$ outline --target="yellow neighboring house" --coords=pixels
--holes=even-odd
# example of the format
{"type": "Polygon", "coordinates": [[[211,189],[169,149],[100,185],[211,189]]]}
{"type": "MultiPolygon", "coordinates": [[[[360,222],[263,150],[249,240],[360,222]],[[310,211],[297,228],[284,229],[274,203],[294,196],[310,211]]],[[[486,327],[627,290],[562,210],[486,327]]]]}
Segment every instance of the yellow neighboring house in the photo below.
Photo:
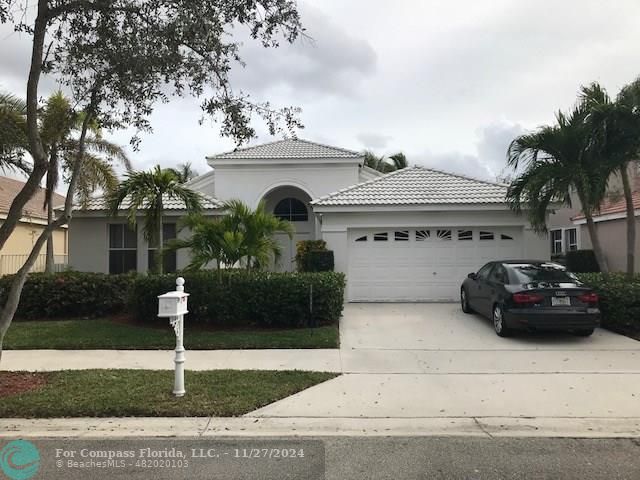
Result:
{"type": "MultiPolygon", "coordinates": [[[[40,188],[34,197],[29,200],[23,210],[22,218],[0,252],[0,275],[15,273],[24,263],[38,237],[47,225],[47,215],[44,207],[45,189],[40,188]]],[[[24,182],[11,178],[0,176],[0,225],[5,220],[13,199],[23,187],[24,182]]],[[[54,244],[54,260],[57,270],[63,269],[67,265],[68,251],[68,232],[66,226],[56,230],[53,234],[54,244]]],[[[45,271],[46,247],[43,247],[32,271],[45,271]]],[[[64,203],[66,197],[54,193],[53,205],[56,207],[64,203]]]]}

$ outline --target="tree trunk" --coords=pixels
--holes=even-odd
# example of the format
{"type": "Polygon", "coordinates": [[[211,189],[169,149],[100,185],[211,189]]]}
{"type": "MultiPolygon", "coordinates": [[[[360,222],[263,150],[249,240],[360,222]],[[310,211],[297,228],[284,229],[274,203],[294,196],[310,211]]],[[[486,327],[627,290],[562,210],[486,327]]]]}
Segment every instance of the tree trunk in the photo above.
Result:
{"type": "MultiPolygon", "coordinates": [[[[47,237],[46,250],[46,261],[45,272],[48,274],[53,274],[55,269],[53,237],[53,232],[47,237]]],[[[49,191],[49,197],[47,207],[47,225],[50,225],[53,221],[53,207],[52,202],[53,192],[49,191]]]]}
{"type": "Polygon", "coordinates": [[[630,185],[630,181],[628,173],[628,165],[626,164],[620,168],[624,194],[626,202],[627,232],[626,238],[627,242],[627,274],[629,277],[633,277],[635,270],[635,256],[636,230],[635,209],[633,203],[632,190],[630,185]]]}
{"type": "Polygon", "coordinates": [[[73,202],[73,198],[81,165],[81,159],[84,158],[85,150],[85,142],[87,129],[93,117],[92,113],[96,100],[96,92],[93,91],[90,106],[87,110],[87,114],[83,122],[78,149],[78,153],[73,166],[66,199],[64,211],[62,215],[47,226],[40,235],[36,241],[25,263],[18,271],[13,278],[6,301],[0,312],[0,362],[2,357],[2,341],[10,326],[18,306],[23,287],[27,277],[47,239],[55,229],[65,225],[71,217],[73,202]]]}
{"type": "Polygon", "coordinates": [[[30,68],[27,85],[27,135],[29,143],[29,152],[33,160],[33,167],[32,171],[20,192],[14,197],[6,217],[0,227],[0,250],[2,248],[20,220],[25,205],[36,193],[47,170],[47,157],[40,138],[38,127],[38,86],[41,73],[45,39],[48,20],[48,11],[47,0],[39,0],[37,14],[34,25],[32,49],[30,68]]]}
{"type": "Polygon", "coordinates": [[[592,214],[589,212],[585,212],[585,216],[588,229],[592,245],[596,259],[602,273],[608,273],[609,271],[607,263],[600,243],[595,224],[592,214]]]}
{"type": "Polygon", "coordinates": [[[163,273],[162,244],[163,246],[163,227],[162,223],[163,221],[162,214],[159,215],[158,238],[158,247],[156,251],[156,268],[158,273],[161,274],[163,273]]]}

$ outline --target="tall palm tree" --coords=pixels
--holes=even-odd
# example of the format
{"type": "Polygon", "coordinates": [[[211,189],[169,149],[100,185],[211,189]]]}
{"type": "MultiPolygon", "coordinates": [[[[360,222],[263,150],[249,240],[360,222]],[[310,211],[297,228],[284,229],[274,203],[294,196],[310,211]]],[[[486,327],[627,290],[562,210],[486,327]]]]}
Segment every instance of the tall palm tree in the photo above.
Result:
{"type": "Polygon", "coordinates": [[[507,151],[508,164],[515,170],[523,168],[508,188],[507,199],[512,209],[517,212],[527,211],[532,226],[538,231],[546,231],[547,214],[551,205],[558,202],[571,206],[571,192],[576,193],[581,203],[586,220],[595,255],[601,270],[606,273],[608,269],[593,219],[593,212],[597,210],[606,193],[607,167],[603,166],[593,148],[590,128],[586,121],[588,110],[583,104],[579,104],[567,115],[557,112],[555,125],[542,127],[536,132],[520,136],[513,140],[507,151]]]}
{"type": "Polygon", "coordinates": [[[197,171],[193,169],[191,162],[182,163],[177,165],[177,167],[171,169],[176,175],[180,183],[186,183],[191,180],[195,178],[199,175],[197,171]]]}
{"type": "Polygon", "coordinates": [[[144,237],[150,245],[157,245],[155,263],[157,272],[161,274],[163,268],[161,250],[164,244],[162,232],[164,209],[164,201],[175,199],[183,202],[187,211],[196,213],[202,210],[202,203],[200,194],[188,188],[181,184],[173,171],[169,169],[162,169],[159,165],[150,171],[132,172],[128,173],[125,178],[108,197],[109,208],[112,215],[117,215],[122,206],[128,210],[127,217],[130,224],[134,226],[137,222],[138,212],[143,211],[143,219],[144,237]]]}
{"type": "Polygon", "coordinates": [[[364,164],[373,169],[383,173],[389,173],[393,171],[408,167],[408,162],[404,153],[400,152],[389,156],[388,158],[383,155],[378,157],[373,151],[366,150],[363,152],[364,158],[364,164]]]}
{"type": "Polygon", "coordinates": [[[596,82],[582,88],[581,93],[582,100],[590,111],[587,120],[592,129],[593,140],[597,147],[604,163],[609,167],[612,172],[617,172],[621,178],[626,206],[627,226],[627,274],[633,276],[635,268],[636,223],[633,199],[633,192],[629,177],[630,166],[639,158],[640,152],[640,78],[622,89],[615,100],[611,99],[604,88],[596,82]]]}

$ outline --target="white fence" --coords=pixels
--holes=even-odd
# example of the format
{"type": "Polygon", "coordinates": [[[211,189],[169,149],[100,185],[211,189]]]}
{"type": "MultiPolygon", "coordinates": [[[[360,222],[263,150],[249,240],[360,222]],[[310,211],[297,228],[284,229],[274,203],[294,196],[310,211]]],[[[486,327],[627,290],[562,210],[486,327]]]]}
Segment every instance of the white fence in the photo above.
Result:
{"type": "MultiPolygon", "coordinates": [[[[27,254],[22,255],[18,254],[14,255],[13,254],[5,255],[0,255],[0,275],[12,274],[17,272],[24,264],[28,258],[27,254]]],[[[56,272],[65,270],[68,263],[68,255],[54,255],[54,263],[56,272]]],[[[44,272],[46,264],[46,255],[42,254],[37,256],[37,258],[30,272],[44,272]]]]}

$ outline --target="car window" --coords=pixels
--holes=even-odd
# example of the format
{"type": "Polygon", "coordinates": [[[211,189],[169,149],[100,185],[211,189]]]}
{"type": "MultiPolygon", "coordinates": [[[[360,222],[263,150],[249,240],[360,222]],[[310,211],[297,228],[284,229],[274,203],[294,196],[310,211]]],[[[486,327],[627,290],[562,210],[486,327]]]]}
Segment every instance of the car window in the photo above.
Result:
{"type": "Polygon", "coordinates": [[[487,279],[494,264],[492,263],[488,263],[479,270],[477,274],[477,277],[481,279],[487,279]]]}
{"type": "Polygon", "coordinates": [[[501,265],[496,265],[496,266],[492,271],[490,275],[490,281],[496,282],[499,283],[508,283],[507,278],[508,278],[506,272],[505,268],[501,265]]]}
{"type": "Polygon", "coordinates": [[[510,266],[515,277],[519,283],[552,282],[573,283],[577,281],[577,277],[568,271],[561,265],[549,262],[542,264],[511,264],[510,266]]]}

